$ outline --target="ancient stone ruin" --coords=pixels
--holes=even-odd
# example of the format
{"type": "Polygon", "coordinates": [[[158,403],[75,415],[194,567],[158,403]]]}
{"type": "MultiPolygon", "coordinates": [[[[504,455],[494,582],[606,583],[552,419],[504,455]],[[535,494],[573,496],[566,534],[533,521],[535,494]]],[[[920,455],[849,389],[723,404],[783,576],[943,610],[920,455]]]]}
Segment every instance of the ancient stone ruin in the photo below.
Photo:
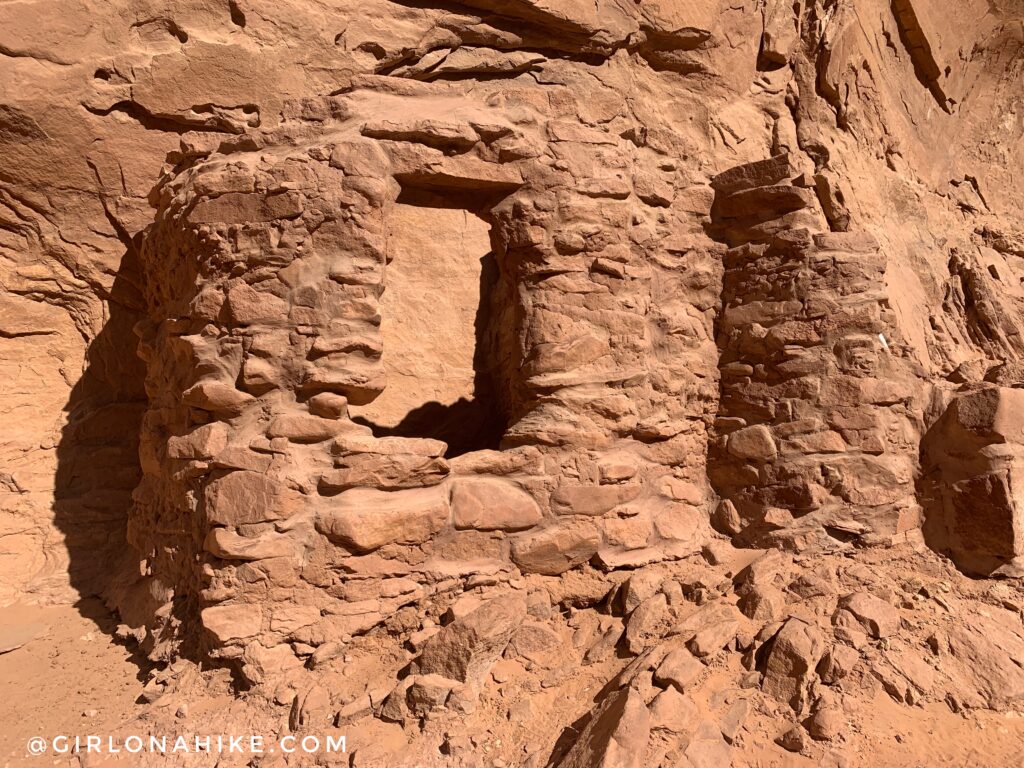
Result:
{"type": "MultiPolygon", "coordinates": [[[[673,0],[284,3],[247,0],[115,3],[0,5],[0,353],[9,385],[0,398],[8,433],[0,445],[0,594],[5,602],[63,602],[98,594],[118,616],[118,636],[142,658],[148,721],[350,735],[351,754],[302,758],[312,765],[587,767],[906,764],[924,754],[924,713],[1018,713],[1024,705],[1024,490],[1024,198],[1024,11],[1010,0],[970,0],[954,8],[929,0],[673,0]],[[219,690],[235,702],[203,721],[176,705],[219,690]],[[870,740],[903,717],[913,738],[902,755],[870,740]]],[[[979,765],[1010,755],[992,747],[979,765]]]]}

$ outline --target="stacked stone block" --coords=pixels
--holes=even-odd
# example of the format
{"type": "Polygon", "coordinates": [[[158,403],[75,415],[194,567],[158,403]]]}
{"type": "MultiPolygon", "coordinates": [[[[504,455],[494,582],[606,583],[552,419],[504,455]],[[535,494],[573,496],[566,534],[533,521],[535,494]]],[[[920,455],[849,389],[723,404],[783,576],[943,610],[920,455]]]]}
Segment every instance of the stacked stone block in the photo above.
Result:
{"type": "Polygon", "coordinates": [[[921,429],[920,384],[901,344],[895,317],[888,304],[885,279],[886,259],[877,242],[868,233],[828,231],[807,175],[798,173],[786,155],[732,169],[712,180],[717,193],[713,213],[719,236],[734,246],[726,253],[722,316],[719,327],[721,398],[711,476],[723,500],[716,514],[716,526],[750,545],[774,544],[799,550],[853,540],[877,543],[918,527],[920,521],[915,496],[918,439],[921,429]]]}

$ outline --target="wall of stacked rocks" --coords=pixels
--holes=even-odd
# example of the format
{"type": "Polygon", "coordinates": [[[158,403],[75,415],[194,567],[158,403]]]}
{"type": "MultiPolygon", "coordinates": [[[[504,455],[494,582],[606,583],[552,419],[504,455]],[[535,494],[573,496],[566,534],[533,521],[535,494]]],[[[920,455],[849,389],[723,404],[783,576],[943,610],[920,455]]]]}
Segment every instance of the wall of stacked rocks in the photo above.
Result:
{"type": "Polygon", "coordinates": [[[827,179],[796,168],[787,154],[728,170],[711,180],[717,196],[712,213],[718,235],[732,246],[726,254],[720,333],[722,388],[712,474],[723,501],[714,513],[719,529],[752,545],[774,545],[797,550],[828,547],[828,538],[881,544],[920,527],[921,515],[915,488],[920,440],[930,388],[902,337],[888,298],[885,253],[870,232],[849,231],[849,216],[833,217],[827,179]]]}
{"type": "MultiPolygon", "coordinates": [[[[549,106],[446,104],[443,89],[421,87],[398,102],[403,109],[367,120],[360,113],[371,94],[390,96],[389,88],[373,81],[343,97],[303,105],[315,127],[294,147],[281,136],[268,137],[269,146],[200,162],[166,180],[159,191],[159,215],[142,248],[150,314],[138,327],[141,353],[148,363],[143,472],[131,516],[132,541],[187,607],[170,622],[201,620],[207,645],[216,656],[242,659],[247,676],[257,681],[271,667],[300,663],[292,650],[367,631],[464,584],[495,584],[523,574],[557,575],[586,562],[603,571],[630,568],[697,553],[710,532],[704,447],[719,388],[713,330],[721,283],[720,257],[701,232],[712,197],[706,185],[691,184],[669,156],[584,124],[549,106]],[[484,204],[498,274],[484,297],[492,323],[480,333],[498,419],[507,425],[497,447],[451,453],[444,442],[428,437],[378,434],[348,409],[373,402],[388,386],[380,301],[388,286],[387,216],[413,189],[484,204]],[[409,120],[409,100],[438,115],[409,120]]],[[[525,94],[504,93],[512,104],[525,94]]]]}

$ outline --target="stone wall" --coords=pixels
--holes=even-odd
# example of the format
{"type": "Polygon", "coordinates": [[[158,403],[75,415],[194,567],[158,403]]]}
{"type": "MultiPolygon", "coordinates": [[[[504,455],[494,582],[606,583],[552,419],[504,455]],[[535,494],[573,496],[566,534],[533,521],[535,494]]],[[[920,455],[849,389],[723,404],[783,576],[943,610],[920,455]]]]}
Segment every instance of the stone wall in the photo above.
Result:
{"type": "Polygon", "coordinates": [[[153,666],[144,694],[153,723],[235,732],[253,715],[294,731],[353,726],[354,766],[472,762],[468,747],[516,766],[728,764],[732,747],[773,760],[754,738],[830,763],[805,737],[855,749],[892,710],[877,707],[879,686],[900,703],[1007,709],[1024,698],[1019,588],[958,574],[1020,576],[1020,435],[1014,415],[1024,372],[1022,55],[1019,0],[719,0],[552,2],[547,0],[373,1],[329,4],[259,0],[0,2],[0,591],[0,603],[104,597],[153,666]],[[198,679],[258,687],[232,705],[185,707],[198,679]],[[384,755],[398,729],[405,756],[384,755]]]}
{"type": "Polygon", "coordinates": [[[786,154],[728,170],[711,181],[717,193],[713,213],[716,234],[732,246],[726,254],[719,341],[722,384],[711,475],[722,501],[715,513],[716,527],[748,544],[818,549],[851,540],[875,544],[920,527],[920,509],[914,494],[927,391],[888,302],[885,254],[870,233],[830,230],[825,213],[835,213],[825,183],[795,168],[786,154]]]}
{"type": "MultiPolygon", "coordinates": [[[[266,136],[267,150],[245,150],[198,163],[169,178],[160,191],[160,212],[143,249],[151,315],[140,327],[140,352],[148,363],[143,480],[135,495],[131,537],[179,610],[167,619],[188,626],[201,616],[205,648],[221,658],[239,658],[250,681],[292,664],[329,639],[361,634],[386,621],[398,628],[439,595],[468,584],[497,584],[525,573],[556,575],[584,563],[608,571],[697,553],[709,533],[703,445],[718,386],[711,333],[721,280],[716,255],[700,245],[711,194],[679,173],[670,158],[542,108],[523,112],[467,105],[445,118],[360,117],[360,104],[372,85],[323,104],[293,135],[266,136]],[[413,312],[385,301],[391,257],[387,223],[410,190],[485,198],[497,273],[490,291],[486,372],[508,424],[497,448],[453,453],[436,438],[378,433],[350,418],[389,387],[382,306],[413,312]]],[[[457,298],[439,289],[438,303],[457,298]]]]}

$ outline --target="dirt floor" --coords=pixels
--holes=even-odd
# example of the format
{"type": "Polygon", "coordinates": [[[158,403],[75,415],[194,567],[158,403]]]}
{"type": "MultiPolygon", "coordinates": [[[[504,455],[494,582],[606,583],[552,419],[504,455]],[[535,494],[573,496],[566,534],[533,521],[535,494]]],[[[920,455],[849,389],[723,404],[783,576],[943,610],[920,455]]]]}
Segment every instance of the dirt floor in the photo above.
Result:
{"type": "Polygon", "coordinates": [[[132,661],[132,652],[111,638],[116,621],[98,600],[85,600],[75,606],[13,606],[0,609],[0,767],[67,765],[69,760],[48,754],[36,757],[27,755],[27,741],[36,735],[51,738],[60,734],[107,734],[138,714],[143,707],[136,703],[143,686],[139,665],[132,661]],[[7,652],[2,650],[23,641],[23,645],[7,652]]]}
{"type": "Polygon", "coordinates": [[[836,742],[822,760],[816,761],[799,754],[785,753],[774,742],[791,724],[754,718],[744,726],[742,751],[735,753],[732,768],[1016,768],[1024,765],[1024,720],[1018,715],[981,711],[962,715],[954,713],[944,704],[929,704],[922,707],[909,707],[897,703],[881,692],[871,704],[851,716],[852,732],[836,742]]]}

